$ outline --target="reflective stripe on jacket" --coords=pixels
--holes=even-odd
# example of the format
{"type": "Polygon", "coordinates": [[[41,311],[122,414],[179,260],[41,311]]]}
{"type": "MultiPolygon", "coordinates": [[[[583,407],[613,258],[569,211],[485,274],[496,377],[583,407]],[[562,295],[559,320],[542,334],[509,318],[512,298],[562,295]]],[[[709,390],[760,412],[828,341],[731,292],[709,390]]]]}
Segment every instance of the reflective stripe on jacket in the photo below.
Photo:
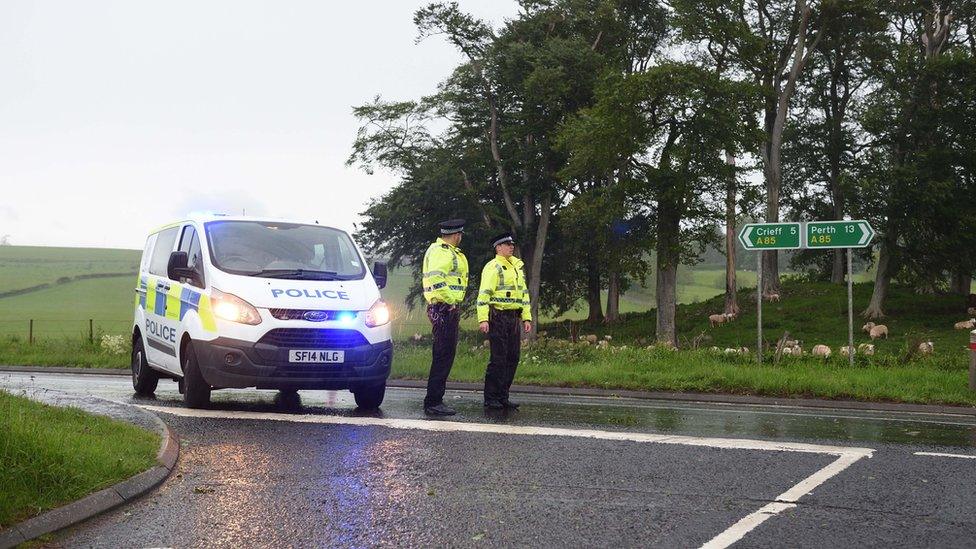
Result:
{"type": "Polygon", "coordinates": [[[521,320],[532,320],[529,294],[527,288],[523,268],[523,262],[518,258],[513,256],[507,259],[497,254],[496,257],[487,263],[482,272],[480,288],[477,298],[477,315],[479,323],[488,321],[490,306],[502,310],[508,310],[521,309],[521,320]]]}
{"type": "Polygon", "coordinates": [[[450,304],[458,304],[463,300],[468,281],[468,264],[463,252],[439,238],[430,245],[424,256],[422,280],[424,298],[429,303],[440,302],[450,304]]]}

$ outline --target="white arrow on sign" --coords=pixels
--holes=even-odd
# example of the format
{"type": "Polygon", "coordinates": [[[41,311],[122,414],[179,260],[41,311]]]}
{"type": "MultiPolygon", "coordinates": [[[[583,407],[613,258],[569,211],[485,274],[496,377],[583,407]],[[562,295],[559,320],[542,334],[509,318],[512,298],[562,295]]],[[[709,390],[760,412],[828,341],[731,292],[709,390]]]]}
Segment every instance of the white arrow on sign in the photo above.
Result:
{"type": "Polygon", "coordinates": [[[862,231],[862,236],[858,243],[859,246],[863,246],[870,239],[872,235],[872,231],[867,223],[862,222],[858,224],[862,231]]]}
{"type": "Polygon", "coordinates": [[[753,226],[748,226],[740,235],[740,240],[743,245],[746,249],[751,249],[752,244],[750,240],[749,241],[749,236],[753,230],[753,226]]]}

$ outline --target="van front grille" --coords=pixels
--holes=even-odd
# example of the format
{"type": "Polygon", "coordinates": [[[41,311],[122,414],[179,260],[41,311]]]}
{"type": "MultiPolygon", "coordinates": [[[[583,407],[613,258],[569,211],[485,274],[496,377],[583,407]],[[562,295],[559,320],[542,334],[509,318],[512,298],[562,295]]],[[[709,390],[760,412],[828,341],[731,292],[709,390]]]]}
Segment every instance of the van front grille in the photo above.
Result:
{"type": "Polygon", "coordinates": [[[294,349],[343,349],[367,345],[369,344],[365,337],[357,330],[342,329],[288,328],[278,328],[270,331],[262,337],[258,344],[271,345],[276,347],[294,349]]]}
{"type": "Polygon", "coordinates": [[[271,308],[269,311],[273,317],[279,320],[310,320],[305,317],[305,313],[320,313],[319,317],[314,319],[314,321],[333,321],[339,319],[340,312],[355,319],[356,312],[352,311],[317,310],[309,309],[297,309],[271,308]]]}

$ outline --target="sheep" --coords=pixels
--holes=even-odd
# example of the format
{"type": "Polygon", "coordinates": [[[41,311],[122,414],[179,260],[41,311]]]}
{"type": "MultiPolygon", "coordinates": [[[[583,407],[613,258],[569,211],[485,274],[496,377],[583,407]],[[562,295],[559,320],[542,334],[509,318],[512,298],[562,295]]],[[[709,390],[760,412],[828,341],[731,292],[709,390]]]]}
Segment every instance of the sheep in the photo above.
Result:
{"type": "Polygon", "coordinates": [[[604,340],[608,341],[608,342],[612,340],[612,335],[608,334],[604,336],[604,340]]]}
{"type": "Polygon", "coordinates": [[[597,345],[597,348],[604,349],[608,348],[610,343],[606,340],[599,340],[596,345],[597,345]]]}
{"type": "MultiPolygon", "coordinates": [[[[851,356],[852,352],[852,348],[848,346],[842,346],[840,349],[840,353],[843,357],[847,357],[851,356]]],[[[856,350],[854,350],[852,354],[856,354],[856,350]]]]}
{"type": "Polygon", "coordinates": [[[598,340],[598,337],[594,334],[590,334],[585,336],[585,341],[590,344],[596,344],[598,340]]]}
{"type": "Polygon", "coordinates": [[[933,353],[934,349],[934,345],[932,341],[924,342],[919,344],[918,348],[920,355],[927,355],[933,353]]]}
{"type": "Polygon", "coordinates": [[[874,340],[883,337],[886,339],[888,338],[888,329],[886,325],[879,324],[872,327],[869,333],[871,339],[874,340]]]}
{"type": "Polygon", "coordinates": [[[967,308],[967,314],[970,316],[976,316],[976,307],[971,307],[967,308]]]}
{"type": "Polygon", "coordinates": [[[793,348],[790,346],[785,346],[787,347],[783,347],[781,351],[782,355],[787,356],[792,355],[793,353],[793,348]]]}
{"type": "Polygon", "coordinates": [[[721,351],[721,349],[720,348],[716,346],[713,346],[709,348],[709,352],[716,353],[720,353],[721,351]]]}
{"type": "Polygon", "coordinates": [[[797,340],[786,340],[783,342],[783,346],[789,348],[795,347],[799,345],[801,341],[797,340]]]}
{"type": "Polygon", "coordinates": [[[812,351],[812,355],[815,356],[827,358],[830,357],[832,351],[828,345],[818,344],[813,347],[812,351]]]}
{"type": "Polygon", "coordinates": [[[873,322],[868,322],[862,326],[862,331],[866,332],[864,333],[870,334],[871,329],[875,327],[877,325],[873,322]]]}
{"type": "Polygon", "coordinates": [[[736,354],[740,353],[740,349],[730,348],[725,348],[724,353],[728,355],[731,354],[736,354]]]}
{"type": "Polygon", "coordinates": [[[416,333],[412,336],[412,340],[415,342],[418,342],[422,341],[423,337],[421,334],[417,333],[416,333]]]}
{"type": "Polygon", "coordinates": [[[976,325],[976,318],[973,318],[967,321],[956,322],[954,325],[954,329],[959,330],[972,330],[976,325]]]}
{"type": "Polygon", "coordinates": [[[724,323],[730,320],[730,315],[726,313],[721,314],[717,314],[709,315],[708,319],[711,327],[715,327],[724,323]]]}
{"type": "Polygon", "coordinates": [[[792,352],[790,353],[794,356],[803,356],[804,352],[801,346],[800,345],[796,345],[792,347],[792,352]]]}
{"type": "Polygon", "coordinates": [[[865,355],[874,355],[875,351],[875,346],[872,344],[863,343],[858,345],[857,352],[861,353],[865,355]]]}
{"type": "Polygon", "coordinates": [[[766,299],[771,302],[779,302],[780,300],[780,295],[777,293],[771,293],[766,295],[766,299]]]}

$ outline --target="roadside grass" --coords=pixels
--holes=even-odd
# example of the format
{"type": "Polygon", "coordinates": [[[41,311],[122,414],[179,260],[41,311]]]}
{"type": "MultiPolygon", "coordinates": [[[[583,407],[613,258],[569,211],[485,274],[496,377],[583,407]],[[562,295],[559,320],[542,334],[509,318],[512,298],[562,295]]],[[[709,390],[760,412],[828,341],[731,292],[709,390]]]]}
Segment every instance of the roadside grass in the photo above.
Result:
{"type": "Polygon", "coordinates": [[[100,368],[128,368],[130,364],[129,350],[127,345],[124,353],[118,354],[101,348],[98,334],[92,344],[85,338],[72,337],[46,338],[37,340],[30,345],[25,338],[14,336],[0,337],[0,365],[21,365],[100,368]]]}
{"type": "Polygon", "coordinates": [[[0,335],[17,335],[27,339],[30,319],[34,319],[34,337],[73,337],[88,336],[88,318],[95,319],[95,330],[111,333],[128,333],[132,322],[136,277],[130,276],[80,280],[29,293],[0,299],[0,335]]]}
{"type": "Polygon", "coordinates": [[[0,390],[0,513],[0,529],[76,499],[130,477],[151,467],[154,463],[160,440],[158,435],[126,423],[86,413],[75,409],[49,406],[0,390]]]}
{"type": "MultiPolygon", "coordinates": [[[[860,357],[853,369],[841,356],[825,360],[810,357],[786,358],[774,366],[771,355],[761,368],[754,358],[701,351],[670,351],[663,349],[643,349],[599,350],[593,347],[579,349],[577,357],[536,346],[524,349],[515,380],[517,384],[567,387],[739,394],[785,397],[808,397],[934,404],[976,405],[976,394],[967,389],[967,365],[941,357],[927,357],[911,363],[901,363],[894,359],[860,357]]],[[[430,348],[416,345],[399,345],[395,353],[393,377],[403,379],[426,379],[430,364],[430,348]]],[[[455,381],[482,382],[488,359],[487,349],[460,348],[450,378],[455,381]]]]}

